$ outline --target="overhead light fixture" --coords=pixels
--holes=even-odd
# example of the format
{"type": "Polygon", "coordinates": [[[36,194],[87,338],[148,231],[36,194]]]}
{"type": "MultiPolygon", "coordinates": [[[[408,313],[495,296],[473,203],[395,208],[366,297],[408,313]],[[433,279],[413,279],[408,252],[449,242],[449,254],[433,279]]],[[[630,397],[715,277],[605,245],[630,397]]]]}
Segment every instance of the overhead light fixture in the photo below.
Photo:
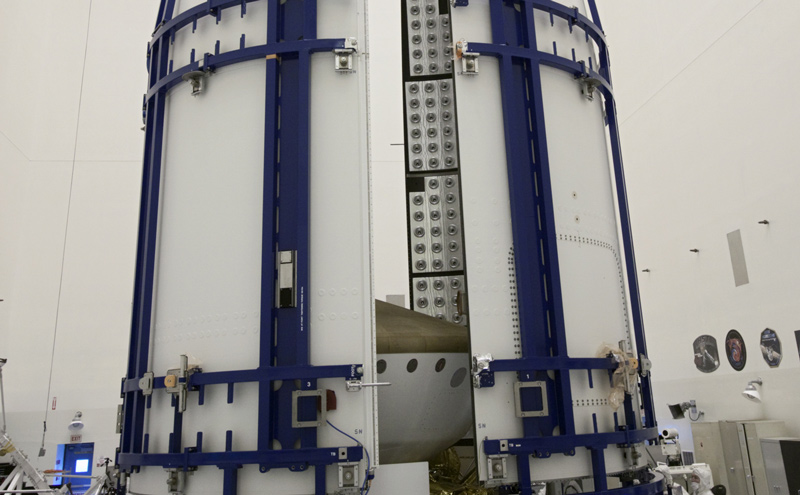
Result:
{"type": "Polygon", "coordinates": [[[760,388],[763,383],[761,377],[756,379],[748,382],[748,383],[742,394],[747,399],[757,403],[761,402],[760,388]]]}
{"type": "Polygon", "coordinates": [[[71,431],[76,431],[80,430],[84,428],[84,424],[82,420],[81,421],[82,415],[82,411],[77,411],[74,416],[72,421],[67,428],[71,431]]]}
{"type": "Polygon", "coordinates": [[[689,401],[676,404],[668,404],[669,409],[674,419],[682,419],[685,417],[684,413],[689,410],[689,419],[692,421],[698,421],[704,414],[703,410],[698,412],[695,399],[689,401]]]}

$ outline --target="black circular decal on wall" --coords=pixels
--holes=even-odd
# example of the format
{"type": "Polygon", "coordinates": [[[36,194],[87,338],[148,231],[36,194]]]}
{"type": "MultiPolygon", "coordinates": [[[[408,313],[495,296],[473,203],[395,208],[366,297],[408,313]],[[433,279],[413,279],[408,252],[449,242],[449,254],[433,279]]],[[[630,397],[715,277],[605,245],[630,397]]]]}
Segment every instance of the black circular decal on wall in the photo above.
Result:
{"type": "Polygon", "coordinates": [[[717,343],[715,338],[709,335],[701,335],[693,342],[694,354],[694,362],[698,370],[705,373],[710,373],[716,370],[719,366],[719,359],[717,343]]]}
{"type": "Polygon", "coordinates": [[[745,343],[740,333],[736,330],[731,329],[727,334],[725,342],[725,351],[730,364],[735,371],[742,371],[746,364],[746,359],[747,357],[745,343]]]}
{"type": "Polygon", "coordinates": [[[781,343],[775,331],[768,328],[761,333],[760,346],[763,357],[769,366],[775,368],[779,366],[782,358],[781,343]]]}

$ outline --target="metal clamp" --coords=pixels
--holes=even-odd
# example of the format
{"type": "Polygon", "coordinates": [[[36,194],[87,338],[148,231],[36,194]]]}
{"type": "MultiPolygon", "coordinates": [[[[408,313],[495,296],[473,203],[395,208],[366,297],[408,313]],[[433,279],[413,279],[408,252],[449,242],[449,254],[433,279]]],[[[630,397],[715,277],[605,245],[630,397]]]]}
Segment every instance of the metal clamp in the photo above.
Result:
{"type": "Polygon", "coordinates": [[[501,481],[507,479],[507,455],[495,455],[487,457],[488,469],[488,482],[494,482],[501,481]]]}
{"type": "Polygon", "coordinates": [[[389,382],[363,383],[358,380],[346,380],[346,392],[355,392],[359,391],[364,387],[372,387],[389,386],[392,384],[389,382]]]}
{"type": "Polygon", "coordinates": [[[205,80],[209,75],[211,71],[199,70],[191,71],[186,73],[181,76],[182,80],[190,83],[192,90],[191,92],[192,96],[196,96],[202,93],[205,89],[205,80]]]}
{"type": "Polygon", "coordinates": [[[178,412],[183,413],[186,409],[188,390],[188,383],[190,375],[199,370],[198,368],[189,369],[188,360],[188,356],[183,353],[180,357],[180,368],[168,370],[164,379],[164,383],[167,393],[178,395],[179,402],[178,405],[178,412]]]}
{"type": "Polygon", "coordinates": [[[292,250],[290,251],[280,251],[278,254],[278,286],[276,306],[279,308],[293,308],[297,306],[296,288],[297,274],[297,251],[292,250]]]}
{"type": "Polygon", "coordinates": [[[464,40],[460,40],[456,44],[455,48],[456,58],[460,58],[462,67],[460,74],[465,75],[477,75],[479,72],[478,56],[479,57],[481,53],[473,52],[469,52],[468,42],[464,40]]]}
{"type": "Polygon", "coordinates": [[[360,486],[360,480],[358,472],[359,463],[343,463],[338,465],[339,475],[339,488],[356,488],[360,486]]]}
{"type": "Polygon", "coordinates": [[[145,397],[153,394],[154,373],[151,371],[145,373],[139,381],[139,387],[145,397]]]}
{"type": "Polygon", "coordinates": [[[649,373],[652,367],[652,363],[645,355],[641,354],[639,356],[639,363],[640,375],[645,378],[649,373]]]}
{"type": "Polygon", "coordinates": [[[492,373],[490,370],[490,364],[493,360],[492,354],[474,354],[472,360],[473,388],[480,388],[486,386],[493,386],[493,378],[492,373]]]}
{"type": "Polygon", "coordinates": [[[549,412],[547,396],[546,392],[547,390],[545,381],[532,381],[528,382],[516,382],[514,385],[514,392],[516,417],[520,418],[535,417],[541,417],[548,416],[549,412]],[[538,388],[541,390],[542,408],[541,410],[531,411],[523,410],[522,407],[521,392],[523,388],[538,388]]]}
{"type": "Polygon", "coordinates": [[[357,39],[352,37],[346,39],[344,48],[334,50],[334,68],[337,73],[355,73],[353,54],[357,53],[357,39]]]}
{"type": "Polygon", "coordinates": [[[321,389],[317,390],[297,390],[292,392],[292,427],[295,428],[320,427],[326,420],[327,400],[327,395],[325,389],[321,389]],[[320,407],[320,413],[317,420],[307,421],[300,421],[298,418],[298,402],[301,397],[318,397],[321,402],[320,407]]]}

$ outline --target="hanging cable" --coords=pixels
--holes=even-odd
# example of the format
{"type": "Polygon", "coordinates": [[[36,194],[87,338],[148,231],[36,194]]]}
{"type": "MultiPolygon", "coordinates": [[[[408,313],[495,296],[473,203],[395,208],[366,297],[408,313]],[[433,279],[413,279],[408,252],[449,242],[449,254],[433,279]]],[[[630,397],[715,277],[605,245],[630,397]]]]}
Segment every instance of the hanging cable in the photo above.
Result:
{"type": "Polygon", "coordinates": [[[62,252],[61,269],[57,301],[56,315],[54,327],[46,404],[43,425],[43,430],[42,441],[39,453],[39,457],[43,457],[45,453],[44,447],[47,428],[47,422],[48,412],[50,405],[50,397],[52,382],[57,333],[60,310],[60,306],[63,283],[68,229],[75,172],[79,127],[80,123],[81,107],[85,76],[86,63],[88,51],[89,37],[89,30],[91,17],[92,5],[93,0],[90,0],[87,18],[86,38],[84,50],[84,56],[79,94],[78,109],[73,153],[67,209],[62,252]]]}
{"type": "Polygon", "coordinates": [[[341,430],[335,426],[328,420],[326,420],[327,424],[343,435],[349,438],[357,443],[364,451],[366,455],[367,462],[367,466],[365,475],[364,480],[361,487],[360,493],[363,495],[368,495],[370,488],[367,484],[369,479],[370,471],[371,466],[369,453],[365,446],[358,440],[350,435],[341,430]]]}

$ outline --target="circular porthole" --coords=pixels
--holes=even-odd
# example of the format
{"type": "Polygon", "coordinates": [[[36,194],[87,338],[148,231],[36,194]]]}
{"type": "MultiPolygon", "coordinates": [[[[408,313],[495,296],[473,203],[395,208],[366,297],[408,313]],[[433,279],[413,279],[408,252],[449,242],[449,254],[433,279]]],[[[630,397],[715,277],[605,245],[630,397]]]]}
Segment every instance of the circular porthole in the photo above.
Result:
{"type": "Polygon", "coordinates": [[[445,368],[446,362],[445,358],[440,358],[437,362],[435,366],[435,370],[436,372],[440,372],[445,368]]]}
{"type": "Polygon", "coordinates": [[[407,370],[409,373],[413,373],[417,368],[418,367],[418,363],[417,359],[411,359],[407,364],[407,370]]]}
{"type": "Polygon", "coordinates": [[[451,378],[450,385],[452,388],[456,388],[462,384],[467,376],[467,369],[463,367],[456,370],[451,378]]]}
{"type": "Polygon", "coordinates": [[[377,361],[377,373],[380,374],[384,373],[386,369],[387,365],[385,360],[381,359],[377,361]]]}

